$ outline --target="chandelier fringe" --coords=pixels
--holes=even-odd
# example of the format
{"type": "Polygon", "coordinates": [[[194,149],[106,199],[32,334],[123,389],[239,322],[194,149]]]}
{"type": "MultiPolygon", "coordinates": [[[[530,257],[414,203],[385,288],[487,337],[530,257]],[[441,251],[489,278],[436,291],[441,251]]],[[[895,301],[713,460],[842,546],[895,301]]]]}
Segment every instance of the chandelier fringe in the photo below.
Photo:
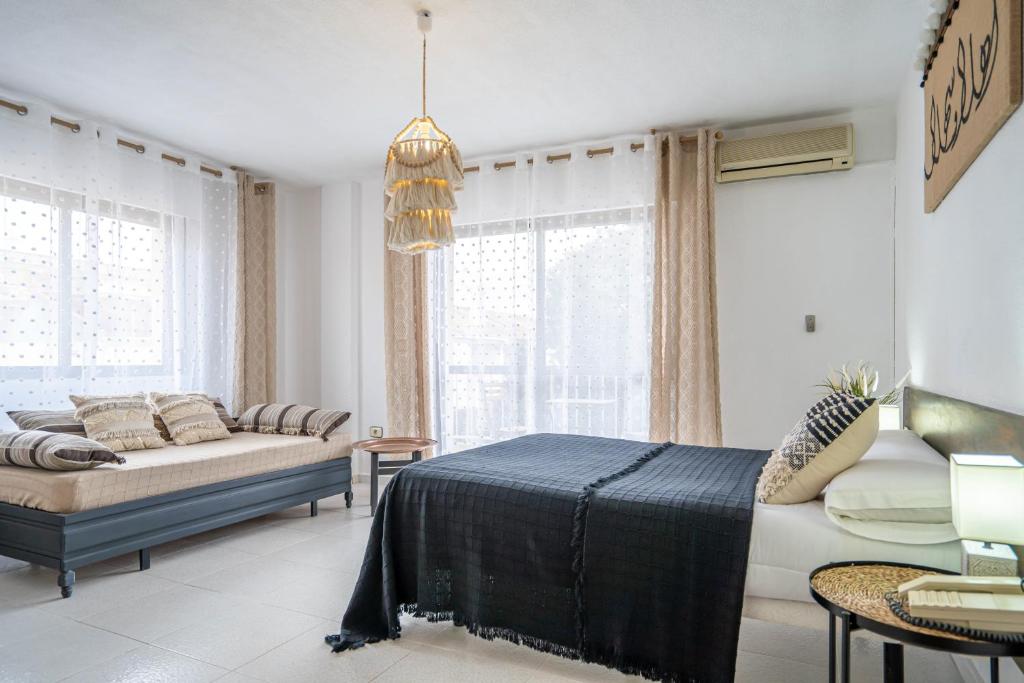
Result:
{"type": "Polygon", "coordinates": [[[385,217],[392,219],[401,214],[421,210],[437,210],[454,211],[458,209],[453,190],[447,181],[434,179],[423,181],[404,182],[396,185],[385,209],[385,217]]]}
{"type": "Polygon", "coordinates": [[[393,194],[396,185],[403,181],[412,181],[434,179],[448,180],[452,190],[463,190],[464,177],[462,160],[456,145],[449,143],[441,154],[426,162],[421,164],[415,161],[411,164],[406,161],[411,157],[415,160],[417,157],[405,153],[399,154],[389,151],[384,183],[386,191],[389,195],[393,194]]]}
{"type": "Polygon", "coordinates": [[[392,220],[388,220],[389,234],[388,248],[406,254],[415,254],[425,250],[438,248],[455,243],[450,212],[443,210],[433,210],[400,214],[392,220]]]}

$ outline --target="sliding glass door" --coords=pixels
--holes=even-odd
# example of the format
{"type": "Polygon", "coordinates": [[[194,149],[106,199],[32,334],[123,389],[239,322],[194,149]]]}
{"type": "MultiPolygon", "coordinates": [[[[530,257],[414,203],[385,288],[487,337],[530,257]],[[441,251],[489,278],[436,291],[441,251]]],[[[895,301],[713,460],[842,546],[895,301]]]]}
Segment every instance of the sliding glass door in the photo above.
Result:
{"type": "Polygon", "coordinates": [[[458,226],[456,245],[429,256],[434,432],[441,442],[441,452],[453,452],[530,433],[545,432],[583,434],[644,440],[648,431],[651,230],[647,206],[545,216],[458,226]]]}

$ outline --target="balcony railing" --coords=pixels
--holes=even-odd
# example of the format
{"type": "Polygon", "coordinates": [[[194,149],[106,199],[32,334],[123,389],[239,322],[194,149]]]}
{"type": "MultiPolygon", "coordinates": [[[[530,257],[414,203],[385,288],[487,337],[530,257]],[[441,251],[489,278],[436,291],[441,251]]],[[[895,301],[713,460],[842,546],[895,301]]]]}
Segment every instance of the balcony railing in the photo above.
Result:
{"type": "Polygon", "coordinates": [[[466,367],[449,367],[444,382],[443,411],[444,448],[446,452],[453,452],[530,433],[547,432],[590,435],[640,440],[646,440],[649,420],[648,405],[648,380],[644,374],[616,375],[572,374],[551,367],[546,374],[531,382],[509,366],[466,367]]]}

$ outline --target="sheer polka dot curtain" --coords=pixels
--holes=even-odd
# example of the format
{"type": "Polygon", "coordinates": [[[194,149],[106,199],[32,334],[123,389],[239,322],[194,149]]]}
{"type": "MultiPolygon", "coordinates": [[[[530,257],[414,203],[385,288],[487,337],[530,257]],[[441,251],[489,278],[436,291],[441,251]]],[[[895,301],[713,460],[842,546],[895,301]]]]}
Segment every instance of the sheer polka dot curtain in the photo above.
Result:
{"type": "MultiPolygon", "coordinates": [[[[117,129],[55,112],[51,107],[6,93],[0,96],[27,105],[25,116],[0,107],[0,410],[72,408],[68,394],[195,389],[230,398],[236,211],[236,187],[230,172],[221,179],[200,171],[198,158],[145,142],[143,153],[117,144],[117,129]],[[51,115],[77,122],[79,131],[50,123],[51,115]],[[184,166],[160,157],[165,152],[184,159],[184,166]]],[[[138,136],[122,134],[124,138],[139,142],[138,136]]]]}
{"type": "Polygon", "coordinates": [[[433,431],[441,442],[440,452],[452,452],[529,433],[554,432],[646,439],[648,430],[653,179],[653,137],[640,150],[634,138],[519,154],[514,167],[494,167],[509,157],[468,162],[481,170],[467,175],[455,220],[455,246],[428,255],[433,431]],[[613,153],[589,156],[588,148],[611,146],[613,153]],[[548,154],[571,157],[547,163],[548,154]]]}

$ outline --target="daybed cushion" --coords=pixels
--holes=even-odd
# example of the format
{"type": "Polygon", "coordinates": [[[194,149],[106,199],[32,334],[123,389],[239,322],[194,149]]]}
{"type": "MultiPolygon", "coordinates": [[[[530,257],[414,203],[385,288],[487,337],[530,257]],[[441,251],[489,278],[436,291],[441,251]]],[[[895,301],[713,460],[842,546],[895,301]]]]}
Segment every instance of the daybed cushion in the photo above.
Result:
{"type": "Polygon", "coordinates": [[[6,413],[20,430],[35,430],[75,434],[81,436],[86,436],[85,428],[81,420],[75,419],[75,409],[66,409],[64,410],[32,410],[10,411],[6,413]]]}
{"type": "Polygon", "coordinates": [[[236,421],[228,412],[220,398],[210,398],[218,414],[218,416],[224,425],[230,433],[234,433],[242,431],[242,428],[238,425],[236,421]]]}
{"type": "Polygon", "coordinates": [[[83,422],[88,437],[115,451],[139,450],[164,447],[165,443],[153,423],[152,410],[142,393],[105,396],[87,396],[71,395],[70,400],[76,407],[75,417],[83,422]]]}
{"type": "Polygon", "coordinates": [[[229,432],[219,417],[218,412],[209,398],[204,394],[191,393],[187,394],[167,394],[156,392],[150,392],[150,399],[175,444],[181,446],[229,438],[229,432]]]}
{"type": "MultiPolygon", "coordinates": [[[[59,433],[35,430],[0,433],[0,465],[4,465],[45,470],[64,471],[78,471],[96,467],[103,463],[123,464],[125,460],[97,442],[75,434],[59,433]]],[[[0,471],[0,479],[4,475],[0,471]]]]}
{"type": "Polygon", "coordinates": [[[310,406],[272,403],[273,404],[259,404],[249,407],[239,418],[238,424],[244,431],[268,434],[307,435],[325,438],[344,423],[350,416],[350,412],[318,409],[310,406]]]}
{"type": "Polygon", "coordinates": [[[312,437],[239,433],[227,439],[184,446],[169,445],[159,450],[133,451],[126,464],[120,466],[104,465],[88,471],[59,473],[8,467],[0,471],[0,501],[60,513],[68,513],[102,507],[208,484],[346,457],[351,454],[351,436],[346,433],[337,433],[326,441],[312,437]]]}

